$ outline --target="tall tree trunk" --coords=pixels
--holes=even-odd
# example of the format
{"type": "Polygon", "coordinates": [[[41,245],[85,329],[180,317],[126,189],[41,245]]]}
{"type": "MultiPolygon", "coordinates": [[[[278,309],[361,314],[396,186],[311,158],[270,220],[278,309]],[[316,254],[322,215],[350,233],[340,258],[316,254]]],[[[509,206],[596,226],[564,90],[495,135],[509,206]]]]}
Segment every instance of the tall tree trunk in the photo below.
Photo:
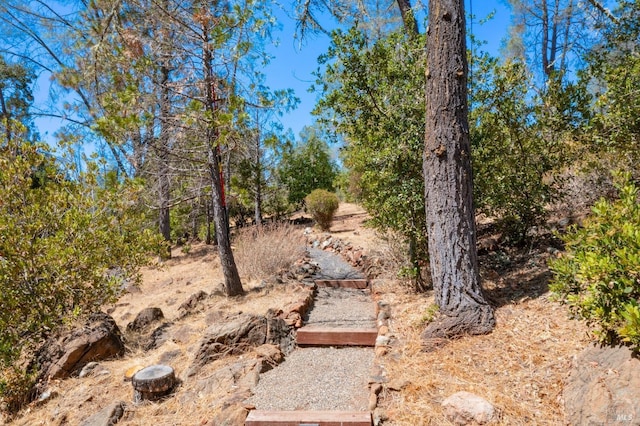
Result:
{"type": "Polygon", "coordinates": [[[9,112],[6,106],[6,103],[4,97],[4,92],[0,86],[0,115],[3,119],[5,126],[5,135],[7,143],[11,142],[12,138],[11,121],[11,117],[9,112]]]}
{"type": "Polygon", "coordinates": [[[159,227],[162,235],[166,241],[171,241],[170,211],[169,206],[171,194],[170,193],[169,166],[168,162],[170,130],[169,129],[169,117],[170,103],[168,89],[169,71],[167,67],[161,66],[160,103],[160,132],[156,155],[158,159],[158,168],[157,172],[158,186],[159,220],[159,227]]]}
{"type": "Polygon", "coordinates": [[[542,12],[542,36],[541,57],[544,76],[549,76],[549,56],[548,58],[549,50],[549,14],[547,0],[542,0],[542,12]]]}
{"type": "Polygon", "coordinates": [[[244,292],[231,247],[228,221],[225,209],[222,200],[222,183],[220,177],[220,162],[215,147],[215,140],[209,139],[208,162],[209,173],[211,178],[212,188],[212,206],[214,215],[215,233],[217,242],[218,252],[225,280],[225,294],[228,296],[234,296],[243,294],[244,292]]]}
{"type": "Polygon", "coordinates": [[[205,90],[205,107],[212,122],[207,123],[206,133],[208,169],[212,186],[212,206],[214,215],[215,231],[219,256],[225,280],[225,295],[234,296],[243,294],[244,292],[231,247],[228,217],[224,200],[224,186],[221,170],[221,161],[219,153],[219,135],[215,128],[214,118],[217,112],[215,86],[216,82],[213,70],[213,55],[210,47],[209,30],[206,24],[202,28],[204,78],[205,90]]]}
{"type": "Polygon", "coordinates": [[[396,2],[400,11],[404,26],[405,30],[410,37],[414,37],[418,35],[419,31],[417,21],[413,12],[410,0],[396,0],[396,2]]]}
{"type": "MultiPolygon", "coordinates": [[[[262,213],[262,166],[261,159],[262,155],[261,144],[261,133],[258,125],[258,129],[255,136],[254,167],[254,216],[257,227],[261,225],[263,220],[262,213]]],[[[258,122],[257,118],[258,114],[256,111],[256,122],[258,122]]]]}
{"type": "Polygon", "coordinates": [[[423,165],[424,169],[429,255],[435,298],[441,314],[437,320],[428,325],[423,334],[423,339],[456,337],[467,334],[486,334],[496,326],[493,310],[486,300],[480,285],[476,247],[475,222],[472,194],[472,184],[467,96],[467,67],[465,37],[465,21],[463,0],[429,0],[429,27],[427,35],[426,133],[423,165]]]}

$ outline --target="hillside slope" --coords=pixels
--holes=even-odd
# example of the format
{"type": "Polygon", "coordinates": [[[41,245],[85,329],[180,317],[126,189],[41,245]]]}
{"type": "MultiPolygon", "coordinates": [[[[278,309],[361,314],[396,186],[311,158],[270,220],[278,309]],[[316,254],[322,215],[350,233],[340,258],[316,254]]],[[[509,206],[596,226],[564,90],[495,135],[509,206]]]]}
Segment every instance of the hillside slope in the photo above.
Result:
{"type": "MultiPolygon", "coordinates": [[[[380,394],[379,413],[387,425],[447,425],[441,406],[443,399],[458,391],[468,391],[480,395],[494,404],[504,425],[564,425],[561,399],[564,378],[572,359],[587,343],[586,327],[568,319],[565,308],[550,300],[547,290],[548,272],[545,261],[557,251],[542,243],[526,252],[496,248],[481,257],[483,282],[489,298],[496,308],[497,326],[491,335],[461,338],[431,352],[424,352],[419,335],[433,311],[431,294],[415,294],[409,286],[396,278],[392,260],[395,243],[380,239],[366,224],[367,214],[356,205],[342,203],[329,236],[313,230],[307,238],[338,239],[363,251],[377,266],[373,287],[377,297],[391,305],[390,333],[394,338],[390,349],[381,359],[391,381],[380,394]]],[[[177,247],[171,260],[144,271],[144,281],[141,287],[125,295],[113,306],[105,307],[123,331],[143,308],[154,307],[162,308],[171,336],[155,350],[132,349],[121,359],[101,362],[102,374],[53,382],[50,387],[53,397],[41,403],[33,403],[13,425],[75,425],[117,401],[127,402],[127,412],[118,425],[205,425],[234,424],[230,417],[227,423],[221,422],[223,410],[229,406],[239,376],[238,364],[257,356],[253,351],[225,357],[205,365],[194,377],[186,378],[184,374],[192,362],[204,332],[211,325],[235,313],[263,315],[270,309],[279,310],[300,298],[299,287],[291,280],[254,279],[243,277],[247,295],[237,298],[226,298],[217,291],[222,279],[214,248],[195,243],[187,254],[177,247]],[[174,396],[162,402],[134,404],[131,384],[123,379],[126,370],[161,362],[170,364],[183,381],[174,396]],[[208,295],[190,314],[183,316],[180,306],[200,290],[208,295]]],[[[295,231],[302,237],[305,227],[301,226],[295,231]]]]}

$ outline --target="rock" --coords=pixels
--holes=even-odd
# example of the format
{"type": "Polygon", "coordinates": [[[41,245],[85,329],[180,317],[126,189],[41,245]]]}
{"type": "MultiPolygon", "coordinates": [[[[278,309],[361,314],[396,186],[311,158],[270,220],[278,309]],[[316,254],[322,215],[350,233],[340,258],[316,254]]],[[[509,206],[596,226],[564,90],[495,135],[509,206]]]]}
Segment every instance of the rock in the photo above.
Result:
{"type": "Polygon", "coordinates": [[[126,329],[130,332],[140,332],[144,330],[152,324],[161,320],[164,319],[163,311],[159,308],[153,307],[149,307],[144,309],[138,314],[134,320],[127,325],[126,329]]]}
{"type": "Polygon", "coordinates": [[[267,334],[267,318],[261,316],[257,316],[246,314],[239,314],[230,318],[226,322],[219,324],[214,324],[207,329],[198,349],[196,353],[194,361],[188,370],[187,377],[192,376],[203,366],[228,354],[239,354],[247,351],[249,348],[259,346],[266,342],[267,334]]]}
{"type": "Polygon", "coordinates": [[[139,371],[132,377],[131,382],[134,389],[134,402],[139,402],[145,400],[154,401],[166,396],[172,392],[177,383],[173,368],[166,365],[160,364],[147,367],[139,371]]]}
{"type": "Polygon", "coordinates": [[[32,367],[40,366],[38,380],[42,384],[51,379],[64,379],[79,371],[91,361],[100,361],[121,356],[125,353],[125,346],[120,331],[112,317],[104,313],[100,312],[89,316],[84,326],[80,329],[75,329],[70,333],[59,338],[48,341],[38,352],[32,363],[32,367]]]}
{"type": "Polygon", "coordinates": [[[180,316],[181,318],[193,312],[202,305],[202,301],[206,299],[209,295],[204,291],[200,291],[191,295],[188,299],[179,306],[180,316]]]}
{"type": "Polygon", "coordinates": [[[259,377],[261,366],[261,361],[254,359],[250,359],[236,362],[218,369],[212,374],[200,379],[194,378],[195,383],[192,389],[198,394],[210,394],[220,392],[222,389],[225,394],[235,390],[239,391],[251,389],[256,384],[259,377]]]}
{"type": "MultiPolygon", "coordinates": [[[[265,343],[278,346],[282,353],[287,354],[291,353],[295,347],[295,339],[292,326],[284,319],[279,316],[277,312],[269,310],[267,314],[267,331],[265,343]]],[[[295,325],[303,320],[300,318],[293,324],[295,325]]]]}
{"type": "MultiPolygon", "coordinates": [[[[158,326],[150,331],[151,325],[159,320],[163,318],[162,313],[159,309],[153,313],[144,309],[133,322],[128,324],[127,329],[127,346],[131,349],[136,349],[141,348],[148,351],[159,347],[169,339],[169,328],[174,324],[170,322],[166,322],[158,326]],[[151,319],[154,315],[156,319],[151,319]],[[160,316],[158,316],[158,310],[160,316]]],[[[155,310],[157,308],[150,308],[155,310]]]]}
{"type": "Polygon", "coordinates": [[[376,357],[380,357],[385,356],[388,352],[388,348],[385,346],[378,346],[376,347],[375,348],[375,355],[376,357]]]}
{"type": "Polygon", "coordinates": [[[246,418],[248,414],[248,410],[244,407],[240,405],[232,405],[225,408],[205,425],[210,426],[244,426],[246,418]]]}
{"type": "Polygon", "coordinates": [[[450,421],[458,425],[483,425],[492,422],[495,418],[495,408],[485,399],[471,393],[462,391],[454,394],[444,400],[442,404],[445,415],[450,421]]]}
{"type": "Polygon", "coordinates": [[[116,424],[123,416],[126,410],[126,404],[122,400],[106,407],[102,410],[86,419],[80,423],[80,426],[111,426],[116,424]]]}
{"type": "Polygon", "coordinates": [[[573,363],[563,391],[565,406],[565,415],[568,423],[589,425],[594,424],[639,424],[640,414],[640,360],[632,356],[632,352],[627,347],[604,347],[590,346],[577,356],[573,363]]]}
{"type": "Polygon", "coordinates": [[[378,335],[376,339],[375,346],[386,346],[390,344],[390,337],[382,335],[378,335]]]}
{"type": "Polygon", "coordinates": [[[389,420],[389,416],[385,410],[379,407],[373,411],[373,422],[374,426],[378,426],[389,420]]]}
{"type": "Polygon", "coordinates": [[[38,405],[43,404],[59,396],[59,392],[55,389],[46,389],[45,391],[41,393],[36,401],[38,405]]]}
{"type": "Polygon", "coordinates": [[[369,396],[368,410],[370,411],[374,411],[377,406],[377,394],[371,392],[369,396]]]}
{"type": "Polygon", "coordinates": [[[164,364],[169,363],[169,361],[172,361],[179,357],[183,353],[181,349],[173,349],[175,350],[170,350],[165,352],[161,354],[158,360],[159,363],[164,364]]]}
{"type": "Polygon", "coordinates": [[[284,356],[279,346],[274,345],[270,344],[265,344],[256,348],[256,353],[259,359],[263,361],[260,370],[261,374],[265,372],[270,370],[279,364],[284,360],[284,356]]]}
{"type": "Polygon", "coordinates": [[[103,366],[96,362],[90,362],[84,366],[80,372],[79,375],[80,378],[91,376],[95,377],[96,376],[110,374],[110,371],[103,366]]]}
{"type": "Polygon", "coordinates": [[[143,366],[139,365],[134,365],[126,370],[123,377],[125,382],[127,381],[131,381],[132,377],[139,371],[144,368],[143,366]]]}

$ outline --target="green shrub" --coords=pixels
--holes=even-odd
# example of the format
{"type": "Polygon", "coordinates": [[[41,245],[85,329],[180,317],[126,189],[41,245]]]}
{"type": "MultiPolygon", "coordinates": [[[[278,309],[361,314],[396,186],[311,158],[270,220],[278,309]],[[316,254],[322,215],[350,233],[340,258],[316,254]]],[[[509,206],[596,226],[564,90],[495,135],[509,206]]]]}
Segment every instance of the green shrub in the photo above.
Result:
{"type": "Polygon", "coordinates": [[[595,328],[594,332],[602,343],[625,343],[631,346],[634,351],[640,350],[640,310],[639,306],[640,292],[640,205],[637,198],[638,188],[630,181],[630,174],[616,174],[616,186],[619,191],[619,199],[612,202],[601,200],[592,208],[593,213],[585,222],[582,228],[572,227],[566,235],[562,237],[566,245],[566,251],[563,256],[550,262],[550,267],[555,275],[550,287],[559,299],[567,303],[572,313],[595,328]]]}
{"type": "Polygon", "coordinates": [[[305,200],[307,210],[322,230],[329,230],[335,213],[339,205],[338,197],[333,193],[321,189],[317,189],[308,194],[305,200]]]}
{"type": "Polygon", "coordinates": [[[83,172],[75,171],[56,160],[49,152],[49,147],[14,139],[7,141],[0,136],[0,374],[0,399],[7,410],[15,410],[24,400],[19,392],[27,387],[32,371],[21,372],[21,361],[27,359],[46,337],[74,318],[94,312],[120,295],[126,283],[137,284],[140,280],[139,268],[151,261],[150,252],[158,252],[160,245],[159,235],[144,229],[147,219],[141,205],[142,186],[138,181],[107,182],[96,163],[87,161],[83,172]],[[15,372],[7,377],[6,371],[15,372]]]}

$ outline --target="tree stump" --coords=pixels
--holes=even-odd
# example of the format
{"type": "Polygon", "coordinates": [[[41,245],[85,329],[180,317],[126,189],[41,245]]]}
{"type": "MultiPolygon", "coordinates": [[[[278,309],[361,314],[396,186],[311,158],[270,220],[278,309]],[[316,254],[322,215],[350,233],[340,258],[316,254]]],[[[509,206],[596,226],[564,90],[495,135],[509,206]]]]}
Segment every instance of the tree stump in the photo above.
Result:
{"type": "Polygon", "coordinates": [[[155,401],[171,393],[177,382],[173,368],[166,365],[153,365],[142,369],[135,374],[132,378],[132,385],[134,389],[134,402],[137,403],[146,400],[155,401]]]}

